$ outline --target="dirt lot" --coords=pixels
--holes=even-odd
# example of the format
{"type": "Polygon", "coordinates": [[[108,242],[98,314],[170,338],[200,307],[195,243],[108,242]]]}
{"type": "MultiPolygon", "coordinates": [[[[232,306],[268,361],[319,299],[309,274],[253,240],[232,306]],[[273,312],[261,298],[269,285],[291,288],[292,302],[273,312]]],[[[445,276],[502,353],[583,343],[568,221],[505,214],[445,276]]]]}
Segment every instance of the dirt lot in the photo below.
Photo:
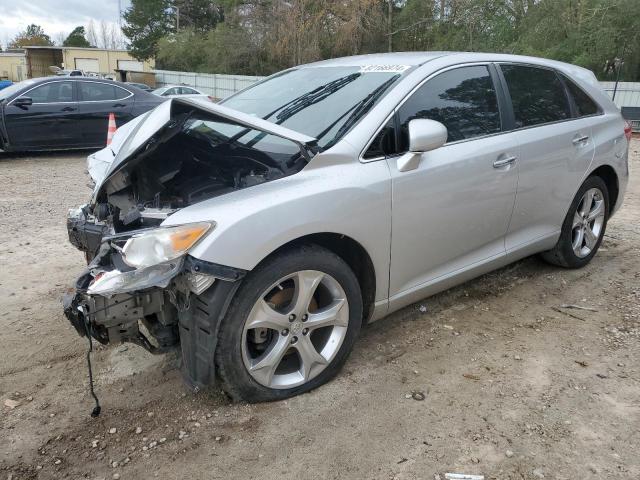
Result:
{"type": "MultiPolygon", "coordinates": [[[[640,478],[640,177],[633,175],[623,208],[611,222],[599,253],[588,267],[577,271],[560,270],[530,258],[405,309],[366,328],[343,372],[330,384],[293,400],[261,405],[230,404],[219,391],[192,393],[183,386],[173,358],[153,357],[135,345],[100,348],[94,356],[98,394],[103,404],[103,415],[92,420],[85,359],[86,339],[79,338],[63,316],[59,298],[84,265],[82,255],[66,242],[65,210],[84,201],[90,190],[84,186],[84,153],[11,157],[0,152],[0,479],[88,478],[99,479],[187,478],[192,479],[279,478],[438,479],[446,472],[475,473],[498,479],[592,479],[640,478]],[[562,304],[575,304],[589,309],[563,309],[562,304]],[[423,402],[412,398],[412,392],[424,392],[423,402]],[[16,400],[16,408],[4,406],[5,400],[16,400]]],[[[631,172],[640,171],[640,138],[631,143],[631,172]]]]}

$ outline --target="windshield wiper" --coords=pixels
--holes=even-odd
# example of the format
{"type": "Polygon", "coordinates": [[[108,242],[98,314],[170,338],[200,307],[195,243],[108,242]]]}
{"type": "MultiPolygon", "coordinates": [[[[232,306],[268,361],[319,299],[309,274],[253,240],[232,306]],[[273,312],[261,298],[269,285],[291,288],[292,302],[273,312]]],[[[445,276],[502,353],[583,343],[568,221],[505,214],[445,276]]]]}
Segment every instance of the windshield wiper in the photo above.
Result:
{"type": "Polygon", "coordinates": [[[356,123],[364,116],[388,88],[392,84],[401,76],[395,75],[380,85],[362,100],[349,109],[335,121],[316,136],[318,140],[325,136],[329,132],[349,113],[352,112],[351,114],[336,133],[333,139],[324,149],[328,148],[334,144],[336,140],[340,138],[356,123]]]}
{"type": "MultiPolygon", "coordinates": [[[[262,118],[266,120],[273,116],[276,112],[280,112],[276,117],[276,124],[281,124],[301,111],[310,106],[318,103],[355,80],[362,75],[359,73],[355,73],[339,78],[317,88],[279,107],[262,118]]],[[[260,132],[252,139],[246,143],[246,146],[251,147],[261,140],[267,135],[263,132],[260,132]]],[[[233,139],[238,139],[250,130],[246,130],[237,134],[233,139]]]]}
{"type": "Polygon", "coordinates": [[[274,123],[280,124],[304,109],[323,100],[352,82],[362,75],[359,73],[354,73],[349,75],[339,78],[317,88],[291,101],[272,112],[267,116],[262,118],[267,119],[277,112],[280,111],[276,116],[277,122],[274,123]]]}

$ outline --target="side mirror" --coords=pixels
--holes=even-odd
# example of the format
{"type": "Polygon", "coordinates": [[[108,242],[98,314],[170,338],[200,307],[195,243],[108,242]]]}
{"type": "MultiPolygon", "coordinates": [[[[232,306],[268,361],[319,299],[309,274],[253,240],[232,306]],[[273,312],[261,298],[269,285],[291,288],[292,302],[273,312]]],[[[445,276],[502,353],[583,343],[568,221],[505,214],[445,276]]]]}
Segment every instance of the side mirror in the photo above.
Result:
{"type": "Polygon", "coordinates": [[[409,151],[398,159],[397,166],[399,171],[403,172],[412,170],[418,167],[422,153],[430,151],[439,148],[445,144],[448,136],[447,128],[441,123],[433,120],[425,119],[415,119],[410,121],[408,126],[409,142],[409,151]]]}
{"type": "Polygon", "coordinates": [[[446,142],[448,134],[447,129],[442,123],[433,120],[425,119],[414,119],[409,122],[408,131],[409,129],[409,152],[421,153],[436,149],[444,145],[446,142]]]}
{"type": "Polygon", "coordinates": [[[14,99],[13,105],[14,105],[21,108],[31,106],[33,103],[32,98],[28,97],[20,97],[15,100],[14,99]]]}

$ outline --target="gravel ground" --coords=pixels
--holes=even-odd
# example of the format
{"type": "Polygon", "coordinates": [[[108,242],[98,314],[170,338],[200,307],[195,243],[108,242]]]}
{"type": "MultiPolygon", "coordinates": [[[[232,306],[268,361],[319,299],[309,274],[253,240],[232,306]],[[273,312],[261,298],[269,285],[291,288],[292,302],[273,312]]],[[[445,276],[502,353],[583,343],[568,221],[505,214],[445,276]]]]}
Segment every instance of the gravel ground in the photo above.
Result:
{"type": "Polygon", "coordinates": [[[0,479],[121,478],[260,479],[307,478],[443,479],[445,472],[484,474],[487,479],[627,479],[640,477],[640,255],[640,180],[633,174],[640,169],[640,139],[631,144],[632,177],[623,209],[611,220],[602,247],[590,265],[580,270],[560,270],[532,257],[406,308],[366,328],[342,373],[326,386],[288,401],[256,405],[230,404],[218,390],[194,393],[184,388],[173,357],[152,356],[134,345],[99,347],[94,357],[97,387],[104,408],[101,417],[92,420],[85,364],[86,339],[79,338],[63,316],[59,298],[83,266],[83,256],[66,241],[65,210],[85,201],[89,193],[83,167],[87,152],[0,157],[0,479]],[[562,309],[563,304],[579,305],[588,309],[562,309]]]}

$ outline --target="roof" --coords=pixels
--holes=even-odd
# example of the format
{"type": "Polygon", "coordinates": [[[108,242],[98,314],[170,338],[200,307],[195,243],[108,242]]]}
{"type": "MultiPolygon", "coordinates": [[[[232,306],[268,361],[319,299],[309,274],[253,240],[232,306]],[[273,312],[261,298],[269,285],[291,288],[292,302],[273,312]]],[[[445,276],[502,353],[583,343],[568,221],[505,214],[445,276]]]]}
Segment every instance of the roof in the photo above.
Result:
{"type": "Polygon", "coordinates": [[[408,67],[407,71],[412,70],[431,61],[438,59],[443,59],[451,65],[472,62],[514,62],[545,66],[557,69],[572,76],[577,77],[589,84],[597,85],[596,77],[590,70],[571,64],[545,58],[498,53],[472,52],[438,51],[432,52],[398,52],[363,55],[339,58],[316,62],[300,66],[299,68],[332,66],[353,67],[376,66],[393,68],[408,67]]]}
{"type": "Polygon", "coordinates": [[[130,53],[127,49],[113,49],[101,48],[79,47],[52,46],[24,46],[20,48],[27,50],[34,50],[38,49],[53,50],[77,50],[98,51],[121,52],[130,53]]]}
{"type": "Polygon", "coordinates": [[[439,57],[450,55],[458,52],[451,52],[436,51],[432,52],[404,52],[382,53],[370,54],[353,56],[330,59],[311,63],[303,66],[305,67],[312,66],[354,66],[377,65],[388,65],[392,64],[399,65],[417,66],[439,57]]]}
{"type": "Polygon", "coordinates": [[[112,80],[98,77],[80,76],[52,75],[50,76],[33,78],[25,80],[25,82],[29,82],[31,84],[45,83],[45,82],[54,80],[61,81],[75,81],[88,80],[109,83],[117,84],[121,85],[123,83],[112,80]]]}

